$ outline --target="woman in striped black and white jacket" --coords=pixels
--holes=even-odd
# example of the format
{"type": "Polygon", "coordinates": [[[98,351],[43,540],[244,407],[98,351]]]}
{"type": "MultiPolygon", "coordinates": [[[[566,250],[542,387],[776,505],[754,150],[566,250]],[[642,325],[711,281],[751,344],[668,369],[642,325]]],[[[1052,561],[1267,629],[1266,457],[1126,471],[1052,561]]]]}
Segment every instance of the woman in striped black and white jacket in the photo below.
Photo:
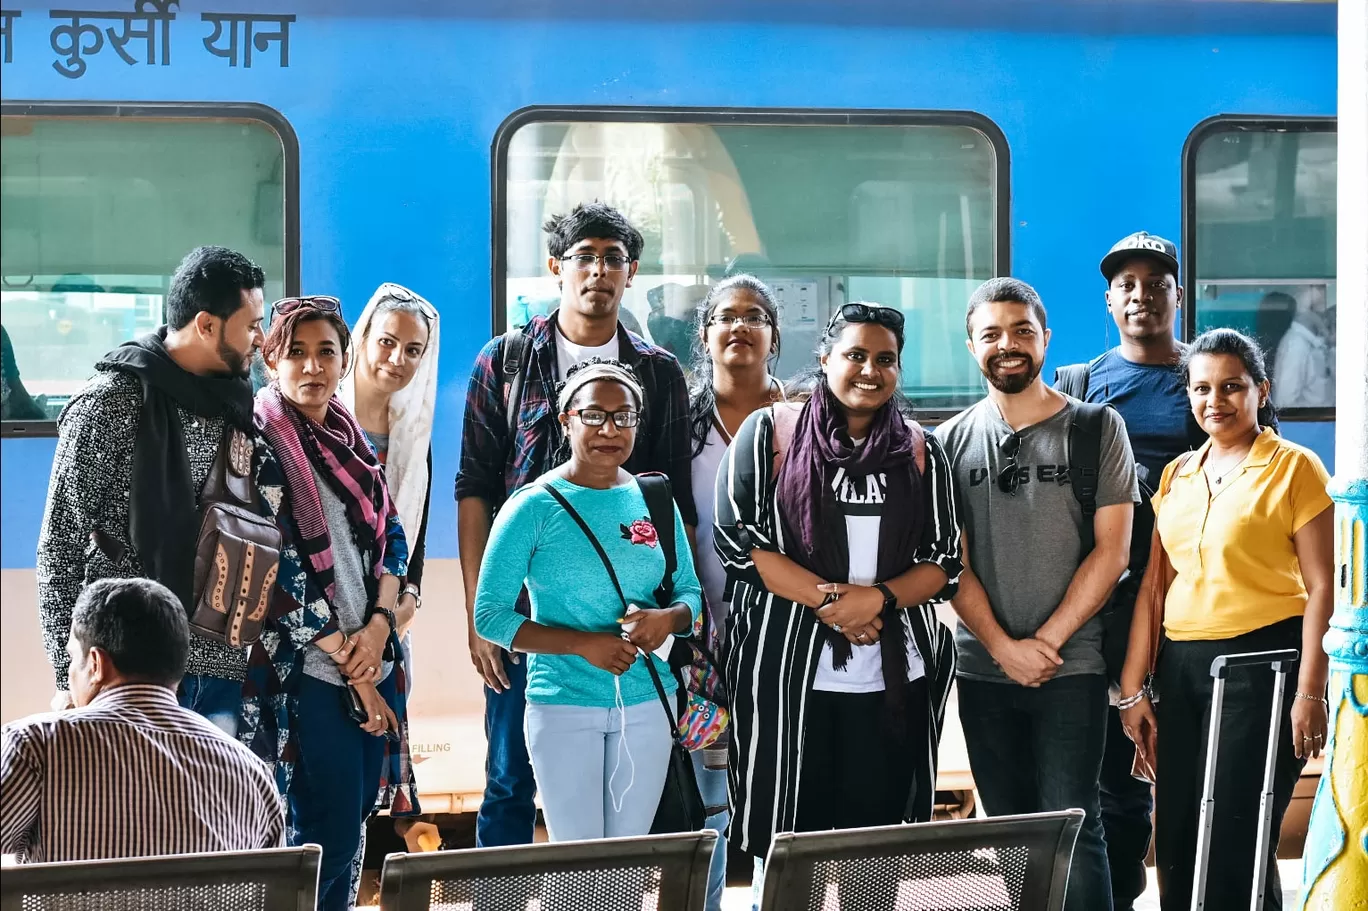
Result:
{"type": "Polygon", "coordinates": [[[733,815],[728,837],[738,849],[763,859],[775,832],[820,830],[927,820],[931,817],[941,725],[954,670],[952,632],[936,619],[932,601],[947,598],[962,568],[952,477],[941,445],[900,412],[897,401],[903,333],[903,314],[891,308],[857,303],[844,305],[827,326],[819,346],[821,369],[808,402],[761,409],[741,426],[718,473],[714,541],[733,588],[725,665],[733,702],[729,778],[733,815]]]}

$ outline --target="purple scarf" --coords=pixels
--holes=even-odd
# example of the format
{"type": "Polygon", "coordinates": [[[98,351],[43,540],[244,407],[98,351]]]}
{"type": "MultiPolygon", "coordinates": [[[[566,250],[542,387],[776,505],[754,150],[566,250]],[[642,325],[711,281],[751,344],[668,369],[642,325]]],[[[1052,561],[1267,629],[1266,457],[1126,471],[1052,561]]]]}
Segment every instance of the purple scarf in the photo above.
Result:
{"type": "Polygon", "coordinates": [[[298,548],[314,572],[330,603],[336,595],[331,539],[312,469],[316,468],[345,506],[358,542],[364,547],[373,546],[375,554],[374,571],[377,579],[381,573],[387,540],[387,519],[394,511],[378,462],[360,425],[336,396],[331,399],[323,425],[306,416],[284,398],[275,382],[259,391],[256,400],[256,424],[273,449],[287,480],[292,516],[299,533],[298,548]]]}
{"type": "MultiPolygon", "coordinates": [[[[916,467],[914,433],[891,400],[875,414],[864,443],[856,448],[847,431],[846,414],[823,378],[798,417],[776,483],[786,556],[828,581],[848,582],[849,550],[845,519],[834,488],[839,468],[852,477],[882,473],[887,477],[885,508],[881,515],[877,561],[877,582],[897,577],[913,565],[913,556],[921,542],[924,520],[922,481],[916,467]]],[[[900,720],[907,682],[905,631],[896,609],[884,610],[881,637],[887,705],[900,720]]],[[[851,643],[841,634],[821,624],[823,639],[833,646],[834,667],[843,669],[851,654],[851,643]]]]}

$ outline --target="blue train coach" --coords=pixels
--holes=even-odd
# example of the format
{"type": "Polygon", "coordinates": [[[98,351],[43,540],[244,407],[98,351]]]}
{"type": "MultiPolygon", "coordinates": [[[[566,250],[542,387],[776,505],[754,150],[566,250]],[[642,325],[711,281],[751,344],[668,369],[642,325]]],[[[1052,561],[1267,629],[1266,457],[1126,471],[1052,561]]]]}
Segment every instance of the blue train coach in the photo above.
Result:
{"type": "MultiPolygon", "coordinates": [[[[396,280],[425,294],[444,314],[426,608],[416,647],[415,738],[427,810],[472,809],[483,786],[479,686],[467,659],[451,485],[456,470],[465,386],[476,350],[495,332],[555,305],[540,223],[581,200],[600,198],[626,210],[647,239],[623,318],[662,345],[686,352],[689,312],[707,284],[733,265],[763,273],[783,300],[784,372],[804,364],[825,317],[844,300],[872,299],[903,308],[909,327],[904,389],[928,420],[942,418],[983,395],[982,377],[962,346],[964,301],[980,280],[1011,272],[1041,290],[1054,332],[1048,368],[1092,357],[1115,342],[1097,264],[1114,240],[1142,228],[1177,240],[1183,253],[1184,331],[1240,325],[1275,351],[1300,311],[1318,314],[1318,343],[1333,364],[1335,295],[1336,47],[1334,3],[1224,0],[679,0],[671,3],[559,4],[544,0],[328,0],[65,0],[58,6],[1,0],[0,22],[3,170],[0,186],[5,399],[0,485],[4,720],[45,708],[52,689],[35,613],[35,549],[55,442],[55,417],[104,351],[159,324],[170,271],[191,246],[216,242],[244,251],[267,270],[267,300],[298,292],[338,294],[353,319],[378,283],[396,280]],[[18,383],[33,401],[12,408],[18,383]]],[[[1313,447],[1333,470],[1333,375],[1328,390],[1275,390],[1290,438],[1313,447]]],[[[956,770],[954,732],[948,733],[943,776],[954,789],[956,770]]]]}

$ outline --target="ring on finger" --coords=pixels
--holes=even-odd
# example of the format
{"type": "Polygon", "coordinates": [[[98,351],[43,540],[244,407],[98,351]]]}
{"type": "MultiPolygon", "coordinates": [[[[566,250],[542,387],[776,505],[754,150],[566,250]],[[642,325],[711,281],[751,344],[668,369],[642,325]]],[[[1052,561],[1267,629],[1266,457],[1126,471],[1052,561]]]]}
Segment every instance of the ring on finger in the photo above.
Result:
{"type": "Polygon", "coordinates": [[[833,630],[839,633],[843,632],[843,627],[837,623],[833,623],[832,626],[833,630]]]}

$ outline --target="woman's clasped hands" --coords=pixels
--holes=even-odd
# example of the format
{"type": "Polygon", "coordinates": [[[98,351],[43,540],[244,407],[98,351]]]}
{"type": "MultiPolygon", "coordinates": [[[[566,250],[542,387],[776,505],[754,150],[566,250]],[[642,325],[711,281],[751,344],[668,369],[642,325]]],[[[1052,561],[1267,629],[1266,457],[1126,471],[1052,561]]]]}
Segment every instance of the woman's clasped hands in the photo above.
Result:
{"type": "Polygon", "coordinates": [[[885,597],[880,590],[871,586],[854,585],[846,583],[821,583],[816,588],[826,596],[822,604],[815,609],[817,618],[856,645],[869,645],[877,642],[883,625],[881,616],[885,597]]]}

